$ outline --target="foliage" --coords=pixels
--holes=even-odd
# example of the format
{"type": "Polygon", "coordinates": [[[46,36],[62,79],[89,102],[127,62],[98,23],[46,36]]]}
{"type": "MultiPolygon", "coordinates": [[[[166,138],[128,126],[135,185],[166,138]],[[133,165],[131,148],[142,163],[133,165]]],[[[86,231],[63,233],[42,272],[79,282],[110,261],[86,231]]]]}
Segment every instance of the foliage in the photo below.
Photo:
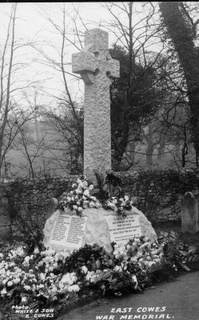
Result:
{"type": "Polygon", "coordinates": [[[151,115],[153,115],[159,106],[156,98],[157,94],[157,90],[153,84],[155,80],[155,69],[149,65],[144,65],[135,61],[134,52],[128,52],[123,48],[119,46],[115,46],[110,51],[112,58],[120,60],[121,72],[120,78],[113,82],[111,89],[111,118],[113,158],[113,168],[115,171],[119,171],[122,159],[130,139],[136,142],[141,140],[141,127],[149,122],[151,115]],[[130,57],[133,56],[133,63],[130,70],[130,57]]]}
{"type": "Polygon", "coordinates": [[[110,170],[106,172],[106,174],[101,173],[95,170],[95,174],[97,182],[97,184],[94,190],[93,189],[93,193],[97,194],[97,196],[99,199],[99,200],[103,202],[105,200],[112,197],[116,197],[120,198],[120,197],[124,196],[122,181],[118,176],[114,174],[114,172],[110,170]]]}
{"type": "Polygon", "coordinates": [[[126,211],[131,210],[132,206],[132,202],[128,196],[124,194],[124,187],[121,178],[117,176],[114,172],[110,170],[111,171],[107,171],[105,176],[97,171],[95,171],[95,173],[97,180],[97,186],[93,189],[93,193],[95,194],[102,204],[103,208],[107,210],[110,209],[125,217],[126,215],[126,211]]]}
{"type": "Polygon", "coordinates": [[[180,240],[177,233],[171,231],[169,232],[161,232],[158,239],[160,245],[162,246],[164,254],[164,258],[161,265],[160,270],[156,270],[155,275],[154,273],[152,277],[157,276],[158,279],[166,279],[166,275],[169,279],[181,273],[186,272],[192,271],[199,270],[199,249],[192,246],[187,245],[184,241],[180,240]],[[162,268],[163,265],[166,268],[162,268]]]}
{"type": "Polygon", "coordinates": [[[43,247],[43,227],[44,223],[40,224],[42,223],[34,222],[38,219],[38,215],[33,215],[30,213],[26,212],[26,216],[21,217],[20,215],[17,216],[15,224],[12,224],[11,229],[11,237],[14,239],[18,239],[18,241],[23,241],[24,238],[27,246],[28,254],[31,254],[37,246],[40,249],[44,248],[43,247]]]}

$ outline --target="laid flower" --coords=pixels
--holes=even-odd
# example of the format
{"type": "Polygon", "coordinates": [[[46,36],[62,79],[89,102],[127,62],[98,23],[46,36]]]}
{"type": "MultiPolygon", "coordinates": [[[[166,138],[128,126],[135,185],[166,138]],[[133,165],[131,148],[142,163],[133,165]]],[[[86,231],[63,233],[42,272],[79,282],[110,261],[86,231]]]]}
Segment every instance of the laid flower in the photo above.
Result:
{"type": "Polygon", "coordinates": [[[67,290],[69,291],[67,292],[78,292],[80,289],[78,285],[72,285],[74,286],[69,286],[67,290]]]}
{"type": "Polygon", "coordinates": [[[4,269],[5,271],[6,262],[4,261],[3,260],[0,264],[0,270],[4,269]]]}
{"type": "Polygon", "coordinates": [[[31,289],[31,287],[29,285],[25,285],[24,288],[26,291],[30,291],[31,289]]]}
{"type": "Polygon", "coordinates": [[[22,296],[21,301],[23,303],[27,303],[28,302],[28,298],[26,296],[22,296]]]}
{"type": "Polygon", "coordinates": [[[83,187],[86,188],[88,187],[88,183],[85,179],[83,182],[83,187]]]}
{"type": "Polygon", "coordinates": [[[87,188],[83,193],[83,195],[89,197],[90,195],[89,190],[87,188]]]}
{"type": "Polygon", "coordinates": [[[62,252],[57,252],[54,257],[54,258],[56,262],[60,260],[63,261],[68,257],[70,256],[70,253],[67,251],[60,251],[62,252]]]}
{"type": "Polygon", "coordinates": [[[89,204],[89,201],[88,200],[84,200],[83,203],[83,207],[84,209],[88,208],[89,204]]]}
{"type": "Polygon", "coordinates": [[[116,265],[113,270],[118,272],[122,272],[123,271],[122,266],[116,265]]]}
{"type": "Polygon", "coordinates": [[[72,285],[77,279],[76,275],[73,271],[73,273],[68,273],[64,275],[63,276],[60,281],[61,284],[65,284],[72,285]]]}
{"type": "Polygon", "coordinates": [[[40,273],[40,275],[39,276],[41,281],[44,281],[45,279],[45,274],[44,273],[40,273]]]}
{"type": "Polygon", "coordinates": [[[80,214],[83,212],[83,208],[82,207],[78,207],[77,209],[80,214]]]}
{"type": "Polygon", "coordinates": [[[55,254],[56,252],[54,249],[50,248],[41,252],[41,255],[47,256],[51,256],[55,254]]]}
{"type": "Polygon", "coordinates": [[[81,267],[82,273],[86,274],[88,272],[88,268],[85,266],[83,266],[81,267]]]}
{"type": "Polygon", "coordinates": [[[100,202],[96,202],[95,207],[97,208],[101,208],[102,206],[100,202]]]}
{"type": "Polygon", "coordinates": [[[7,293],[6,287],[5,289],[4,287],[1,291],[1,296],[5,296],[7,293]]]}
{"type": "Polygon", "coordinates": [[[94,200],[93,202],[92,200],[89,204],[90,209],[91,208],[94,208],[95,206],[94,200]]]}
{"type": "Polygon", "coordinates": [[[132,280],[134,281],[135,285],[135,289],[139,288],[138,287],[138,280],[136,275],[132,275],[132,280]]]}
{"type": "Polygon", "coordinates": [[[20,283],[20,278],[15,278],[14,280],[13,278],[13,283],[16,285],[20,283]]]}
{"type": "Polygon", "coordinates": [[[34,254],[38,254],[39,252],[39,251],[38,247],[35,247],[34,252],[34,254]]]}
{"type": "Polygon", "coordinates": [[[16,252],[16,254],[20,256],[24,256],[25,254],[24,248],[21,246],[22,247],[18,247],[15,252],[16,252]]]}
{"type": "Polygon", "coordinates": [[[115,210],[116,209],[116,205],[115,202],[107,201],[106,203],[108,208],[112,210],[115,210]]]}
{"type": "Polygon", "coordinates": [[[8,287],[11,287],[13,285],[13,281],[8,281],[7,284],[8,287]]]}
{"type": "Polygon", "coordinates": [[[13,261],[11,261],[9,265],[10,268],[11,266],[11,268],[15,266],[15,262],[13,261]]]}
{"type": "Polygon", "coordinates": [[[91,282],[96,282],[98,275],[98,274],[93,271],[88,271],[86,275],[86,278],[85,279],[90,282],[93,283],[91,282]]]}
{"type": "Polygon", "coordinates": [[[39,289],[43,289],[44,288],[44,284],[40,284],[35,286],[37,287],[35,288],[39,289]]]}

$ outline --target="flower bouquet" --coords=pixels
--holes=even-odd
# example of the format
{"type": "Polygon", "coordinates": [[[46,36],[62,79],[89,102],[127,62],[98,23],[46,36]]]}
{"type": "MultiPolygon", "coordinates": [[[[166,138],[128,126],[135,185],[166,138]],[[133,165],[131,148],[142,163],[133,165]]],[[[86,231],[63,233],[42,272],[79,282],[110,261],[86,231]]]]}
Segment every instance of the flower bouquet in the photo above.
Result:
{"type": "Polygon", "coordinates": [[[78,178],[77,183],[72,184],[72,190],[69,192],[64,192],[61,197],[59,201],[59,208],[61,211],[65,211],[68,209],[72,210],[75,213],[80,216],[81,216],[83,209],[90,208],[98,208],[102,206],[99,200],[93,195],[92,196],[92,191],[94,188],[93,184],[89,184],[87,180],[83,178],[83,179],[78,178]]]}
{"type": "Polygon", "coordinates": [[[59,200],[59,208],[61,211],[65,211],[68,209],[80,216],[82,215],[82,211],[87,208],[98,208],[102,207],[107,210],[114,210],[116,213],[125,217],[126,215],[126,211],[131,210],[132,206],[132,202],[129,197],[123,193],[121,180],[117,177],[111,172],[107,172],[107,176],[105,177],[101,174],[96,171],[95,172],[97,179],[97,185],[95,186],[91,183],[85,178],[78,178],[77,182],[73,184],[70,192],[64,192],[59,200]]]}

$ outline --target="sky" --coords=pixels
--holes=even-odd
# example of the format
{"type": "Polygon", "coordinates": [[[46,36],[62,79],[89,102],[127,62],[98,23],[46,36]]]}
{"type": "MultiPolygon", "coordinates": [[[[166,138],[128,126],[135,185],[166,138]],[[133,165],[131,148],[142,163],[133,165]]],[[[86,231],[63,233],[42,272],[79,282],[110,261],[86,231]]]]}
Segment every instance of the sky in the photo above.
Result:
{"type": "MultiPolygon", "coordinates": [[[[59,51],[61,40],[57,35],[55,28],[49,23],[48,18],[52,19],[55,23],[60,24],[63,5],[63,2],[53,3],[37,3],[29,2],[27,3],[18,3],[17,8],[17,16],[15,36],[17,41],[21,43],[34,42],[39,48],[44,47],[47,52],[48,56],[55,59],[59,59],[56,51],[59,51]]],[[[62,85],[60,85],[60,81],[61,75],[43,64],[36,62],[32,63],[32,59],[37,60],[43,60],[39,53],[28,46],[17,52],[16,53],[17,62],[22,62],[29,65],[18,72],[18,77],[20,81],[34,79],[34,81],[40,80],[39,88],[45,87],[45,91],[55,94],[60,94],[62,90],[62,85]]],[[[69,2],[64,4],[68,13],[68,27],[72,29],[72,19],[74,16],[75,9],[79,11],[84,22],[87,28],[92,28],[99,24],[106,16],[105,10],[102,6],[103,3],[77,3],[69,2]]],[[[0,37],[3,41],[0,43],[4,43],[7,32],[7,28],[8,20],[12,3],[0,3],[1,30],[2,30],[0,37]]],[[[70,63],[72,58],[72,53],[77,52],[77,48],[71,45],[67,50],[66,58],[69,72],[72,72],[70,63]]],[[[68,77],[70,90],[77,99],[78,94],[77,83],[70,77],[68,77]]],[[[51,97],[49,97],[44,93],[40,98],[40,104],[47,103],[44,101],[52,101],[51,97]]],[[[82,96],[83,85],[80,80],[79,84],[81,91],[80,96],[82,96]]],[[[79,29],[82,30],[82,25],[79,23],[79,29]]],[[[70,35],[71,40],[72,42],[74,37],[70,35]]]]}
{"type": "MultiPolygon", "coordinates": [[[[61,34],[55,29],[62,26],[62,21],[63,5],[65,5],[65,9],[67,13],[66,20],[69,41],[74,42],[77,46],[72,45],[68,42],[65,46],[66,69],[70,74],[72,71],[71,64],[72,54],[81,49],[78,42],[78,38],[75,35],[75,27],[80,31],[82,41],[85,28],[90,29],[98,27],[103,29],[112,18],[105,7],[105,2],[57,2],[51,3],[33,2],[17,3],[17,15],[15,35],[17,44],[19,42],[21,46],[15,53],[15,60],[19,65],[23,62],[23,68],[19,68],[14,79],[16,82],[16,86],[20,87],[19,82],[21,86],[27,82],[35,81],[35,89],[28,93],[28,99],[33,102],[36,90],[37,92],[37,103],[42,104],[53,104],[54,99],[52,96],[62,95],[63,90],[62,81],[62,75],[54,69],[50,67],[39,51],[44,51],[46,56],[55,62],[59,61],[59,54],[61,47],[61,34]],[[82,19],[77,17],[78,12],[82,19]],[[30,45],[23,45],[29,43],[30,45]]],[[[7,33],[7,26],[11,7],[14,3],[0,3],[0,26],[2,31],[0,34],[0,50],[2,51],[7,33]]],[[[77,81],[77,78],[67,75],[68,85],[73,98],[78,101],[83,99],[83,81],[77,81]]],[[[135,3],[137,13],[134,17],[134,22],[140,22],[143,10],[142,2],[135,3]]],[[[21,90],[15,92],[15,99],[26,104],[28,90],[25,90],[27,96],[24,98],[21,90]]],[[[127,17],[115,8],[114,13],[125,25],[127,17]]],[[[109,34],[109,48],[115,42],[116,37],[111,27],[109,34]]],[[[122,5],[122,2],[115,2],[116,5],[122,5]]],[[[110,6],[111,3],[107,2],[110,6]]]]}

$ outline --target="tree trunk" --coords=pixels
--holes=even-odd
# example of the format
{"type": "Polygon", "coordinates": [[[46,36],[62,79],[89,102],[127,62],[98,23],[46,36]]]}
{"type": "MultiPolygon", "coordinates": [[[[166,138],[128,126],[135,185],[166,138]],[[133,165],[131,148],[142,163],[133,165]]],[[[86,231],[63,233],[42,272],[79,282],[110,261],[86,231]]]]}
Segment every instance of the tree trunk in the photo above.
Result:
{"type": "Polygon", "coordinates": [[[186,156],[188,153],[188,149],[187,144],[188,143],[184,142],[182,148],[182,167],[183,169],[186,165],[186,156]]]}
{"type": "Polygon", "coordinates": [[[153,155],[154,147],[153,143],[152,145],[149,144],[146,151],[146,165],[149,169],[152,165],[153,163],[153,155]]]}
{"type": "Polygon", "coordinates": [[[129,142],[129,155],[132,163],[134,163],[135,159],[135,149],[136,145],[134,140],[133,140],[129,142]]]}
{"type": "Polygon", "coordinates": [[[164,151],[165,153],[165,148],[166,142],[165,144],[165,139],[163,136],[162,138],[159,145],[158,149],[158,153],[157,158],[158,162],[162,160],[163,156],[164,151]]]}

